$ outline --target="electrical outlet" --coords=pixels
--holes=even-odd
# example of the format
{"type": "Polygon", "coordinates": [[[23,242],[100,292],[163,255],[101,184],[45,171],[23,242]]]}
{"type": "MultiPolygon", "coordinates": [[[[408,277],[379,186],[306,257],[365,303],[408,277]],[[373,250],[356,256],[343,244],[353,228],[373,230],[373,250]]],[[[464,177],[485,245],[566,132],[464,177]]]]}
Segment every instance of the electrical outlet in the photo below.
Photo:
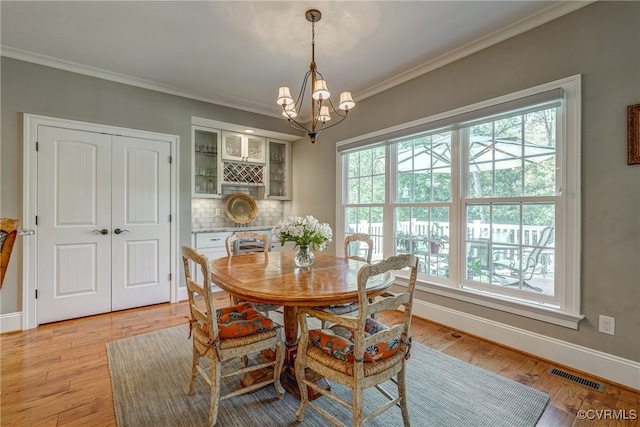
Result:
{"type": "Polygon", "coordinates": [[[215,216],[220,216],[221,214],[221,209],[219,208],[215,208],[215,216]]]}
{"type": "Polygon", "coordinates": [[[615,329],[615,318],[607,316],[600,315],[599,318],[599,332],[607,334],[614,335],[615,329]]]}

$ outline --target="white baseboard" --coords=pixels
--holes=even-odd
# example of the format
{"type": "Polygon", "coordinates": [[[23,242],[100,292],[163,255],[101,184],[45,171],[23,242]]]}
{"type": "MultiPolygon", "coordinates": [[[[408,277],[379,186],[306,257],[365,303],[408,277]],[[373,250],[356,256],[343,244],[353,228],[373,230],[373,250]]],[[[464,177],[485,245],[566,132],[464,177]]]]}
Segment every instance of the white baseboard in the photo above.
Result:
{"type": "Polygon", "coordinates": [[[0,315],[0,333],[4,333],[16,331],[22,331],[22,312],[15,312],[13,313],[9,313],[0,315]]]}
{"type": "Polygon", "coordinates": [[[640,363],[602,352],[490,320],[419,300],[414,300],[413,314],[419,317],[436,322],[539,357],[615,383],[635,389],[640,391],[640,363]]]}

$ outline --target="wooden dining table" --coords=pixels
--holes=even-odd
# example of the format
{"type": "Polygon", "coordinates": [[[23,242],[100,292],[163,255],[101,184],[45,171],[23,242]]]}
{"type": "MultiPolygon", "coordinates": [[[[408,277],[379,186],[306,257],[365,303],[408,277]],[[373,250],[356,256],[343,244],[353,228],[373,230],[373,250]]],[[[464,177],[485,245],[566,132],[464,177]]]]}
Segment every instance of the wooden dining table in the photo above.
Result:
{"type": "MultiPolygon", "coordinates": [[[[354,302],[358,301],[358,272],[365,262],[319,253],[315,254],[315,261],[311,267],[302,268],[295,266],[292,252],[254,252],[211,260],[211,271],[212,281],[222,289],[241,300],[283,306],[285,337],[285,359],[281,381],[288,390],[296,393],[298,389],[295,380],[294,365],[298,341],[298,306],[321,306],[354,302]]],[[[367,284],[367,295],[371,298],[381,294],[391,286],[394,278],[393,273],[370,278],[367,284]]],[[[322,384],[322,379],[318,378],[317,384],[322,384]]]]}

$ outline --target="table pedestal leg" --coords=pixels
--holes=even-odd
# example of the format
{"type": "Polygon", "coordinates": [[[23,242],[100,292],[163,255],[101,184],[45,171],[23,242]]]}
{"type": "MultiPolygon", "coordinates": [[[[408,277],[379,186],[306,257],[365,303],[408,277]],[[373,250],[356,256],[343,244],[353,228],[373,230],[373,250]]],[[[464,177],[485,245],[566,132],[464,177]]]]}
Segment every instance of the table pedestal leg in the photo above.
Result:
{"type": "MultiPolygon", "coordinates": [[[[281,379],[281,383],[287,391],[299,397],[300,393],[295,371],[295,359],[297,354],[298,340],[297,307],[284,306],[285,342],[285,357],[281,379]]],[[[313,371],[307,369],[305,373],[306,379],[313,382],[322,389],[330,390],[330,385],[326,379],[313,371]]],[[[307,386],[308,398],[312,400],[322,395],[307,386]]]]}

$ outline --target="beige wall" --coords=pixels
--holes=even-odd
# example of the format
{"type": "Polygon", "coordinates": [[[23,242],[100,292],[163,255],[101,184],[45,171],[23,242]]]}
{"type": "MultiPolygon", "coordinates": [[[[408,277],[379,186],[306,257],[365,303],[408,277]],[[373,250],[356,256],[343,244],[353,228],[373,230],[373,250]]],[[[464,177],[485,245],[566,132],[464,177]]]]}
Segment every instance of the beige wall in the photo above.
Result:
{"type": "Polygon", "coordinates": [[[640,165],[627,166],[626,161],[626,106],[640,102],[640,2],[597,2],[561,18],[360,102],[345,123],[322,134],[315,145],[299,142],[293,145],[294,174],[293,211],[300,213],[309,212],[335,225],[335,144],[339,141],[576,74],[583,75],[582,136],[582,312],[585,316],[578,331],[419,291],[416,297],[447,307],[640,362],[640,212],[640,165]],[[599,313],[616,317],[616,335],[612,336],[597,333],[599,313]]]}
{"type": "MultiPolygon", "coordinates": [[[[179,244],[191,244],[190,152],[191,136],[190,131],[191,115],[226,122],[241,124],[263,129],[287,133],[292,133],[284,120],[241,111],[72,73],[3,57],[1,64],[1,122],[0,169],[0,217],[22,218],[22,163],[23,159],[22,124],[22,113],[27,113],[157,132],[180,135],[179,162],[179,244]]],[[[18,237],[3,287],[0,293],[0,314],[22,312],[22,238],[18,237]]]]}

